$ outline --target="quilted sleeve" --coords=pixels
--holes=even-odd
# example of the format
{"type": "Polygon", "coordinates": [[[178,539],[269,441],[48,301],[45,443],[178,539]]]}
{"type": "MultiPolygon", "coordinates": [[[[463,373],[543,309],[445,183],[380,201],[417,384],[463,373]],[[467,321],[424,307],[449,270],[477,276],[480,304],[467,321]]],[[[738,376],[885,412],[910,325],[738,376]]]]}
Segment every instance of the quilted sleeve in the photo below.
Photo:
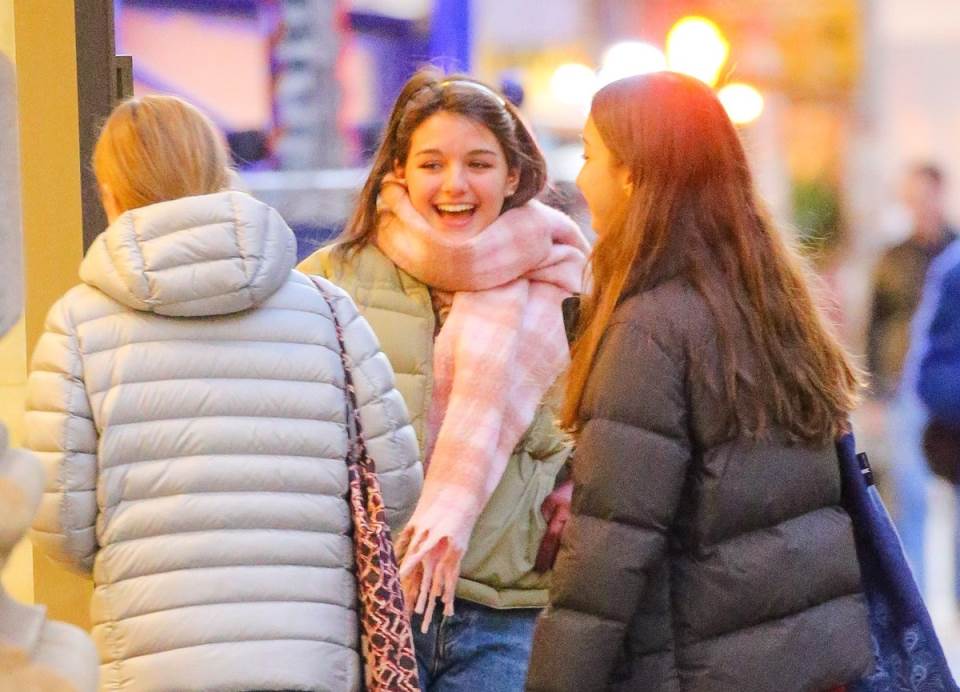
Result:
{"type": "MultiPolygon", "coordinates": [[[[648,578],[665,560],[668,529],[674,520],[690,458],[682,357],[661,346],[653,335],[632,322],[610,327],[591,374],[582,408],[585,420],[572,465],[574,484],[572,514],[563,535],[550,590],[550,604],[537,621],[527,685],[528,690],[578,692],[582,690],[604,689],[622,648],[627,626],[634,614],[648,578]]],[[[652,641],[660,640],[662,633],[650,632],[652,641]]]]}
{"type": "Polygon", "coordinates": [[[89,573],[98,548],[95,527],[97,515],[96,489],[97,467],[97,433],[84,383],[83,367],[74,326],[70,320],[66,299],[61,299],[49,312],[43,333],[33,353],[27,393],[26,444],[42,461],[45,476],[44,495],[30,534],[33,543],[53,559],[76,571],[89,573]]]}
{"type": "Polygon", "coordinates": [[[418,442],[403,399],[396,387],[392,367],[367,321],[361,316],[349,294],[327,282],[328,291],[334,295],[338,319],[343,327],[345,344],[352,368],[363,429],[369,453],[375,462],[387,509],[388,521],[395,536],[412,514],[420,494],[423,478],[418,442]]]}

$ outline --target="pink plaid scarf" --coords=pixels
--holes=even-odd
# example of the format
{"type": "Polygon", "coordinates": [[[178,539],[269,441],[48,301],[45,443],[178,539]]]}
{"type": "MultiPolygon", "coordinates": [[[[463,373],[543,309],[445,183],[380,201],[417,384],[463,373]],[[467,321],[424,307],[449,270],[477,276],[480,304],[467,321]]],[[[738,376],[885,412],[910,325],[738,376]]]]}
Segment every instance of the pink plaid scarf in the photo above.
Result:
{"type": "Polygon", "coordinates": [[[500,480],[513,450],[532,421],[539,402],[570,360],[560,306],[562,299],[580,289],[589,246],[576,225],[567,216],[536,201],[507,212],[480,233],[469,237],[435,231],[411,204],[403,186],[388,183],[380,197],[382,217],[375,244],[399,267],[432,288],[454,293],[452,305],[435,343],[433,397],[427,420],[426,475],[422,496],[410,521],[396,541],[408,605],[424,615],[424,629],[430,624],[436,597],[442,598],[446,613],[453,613],[453,601],[462,559],[477,519],[500,480]]]}

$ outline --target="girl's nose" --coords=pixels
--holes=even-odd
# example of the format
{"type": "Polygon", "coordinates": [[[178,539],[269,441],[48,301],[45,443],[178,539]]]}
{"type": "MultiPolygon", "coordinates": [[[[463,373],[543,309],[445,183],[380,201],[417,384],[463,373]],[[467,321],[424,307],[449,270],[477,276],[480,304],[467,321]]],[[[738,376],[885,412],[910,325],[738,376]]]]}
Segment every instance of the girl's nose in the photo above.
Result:
{"type": "Polygon", "coordinates": [[[466,188],[466,182],[465,171],[463,167],[458,165],[451,165],[446,170],[443,181],[443,191],[447,193],[462,193],[466,188]]]}

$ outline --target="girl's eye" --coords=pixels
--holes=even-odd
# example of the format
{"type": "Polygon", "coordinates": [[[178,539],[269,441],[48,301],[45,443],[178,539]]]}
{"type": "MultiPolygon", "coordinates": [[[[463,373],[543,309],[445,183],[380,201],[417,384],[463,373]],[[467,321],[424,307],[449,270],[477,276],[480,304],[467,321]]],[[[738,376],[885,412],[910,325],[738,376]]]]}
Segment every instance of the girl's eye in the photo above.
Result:
{"type": "Polygon", "coordinates": [[[474,161],[469,164],[471,168],[480,169],[487,169],[492,168],[492,164],[484,161],[474,161]]]}
{"type": "Polygon", "coordinates": [[[431,170],[437,170],[440,168],[441,164],[435,161],[426,161],[428,162],[421,163],[419,167],[422,169],[431,170]]]}

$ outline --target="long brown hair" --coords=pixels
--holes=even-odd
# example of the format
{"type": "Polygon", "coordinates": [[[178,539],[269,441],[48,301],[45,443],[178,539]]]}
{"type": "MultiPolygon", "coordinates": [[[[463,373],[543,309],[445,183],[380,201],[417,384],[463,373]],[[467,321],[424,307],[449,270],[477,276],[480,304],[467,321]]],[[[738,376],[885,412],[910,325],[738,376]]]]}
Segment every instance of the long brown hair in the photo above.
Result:
{"type": "Polygon", "coordinates": [[[361,248],[369,242],[378,222],[377,201],[383,179],[397,164],[404,165],[407,159],[413,133],[429,117],[441,111],[464,116],[484,126],[494,134],[503,150],[509,169],[518,171],[519,181],[516,192],[505,200],[502,211],[521,206],[539,194],[546,182],[546,164],[538,145],[513,105],[482,82],[460,75],[443,76],[439,71],[429,68],[418,71],[405,84],[395,103],[367,179],[362,189],[353,214],[347,224],[338,246],[344,254],[361,248]]]}
{"type": "Polygon", "coordinates": [[[828,441],[845,428],[846,416],[857,403],[860,374],[821,316],[809,288],[811,276],[803,260],[771,222],[756,195],[744,151],[737,132],[713,92],[699,80],[673,73],[663,72],[615,81],[596,93],[590,114],[604,144],[632,175],[633,192],[615,220],[596,242],[591,260],[593,279],[579,322],[562,414],[562,424],[576,433],[580,428],[579,407],[596,353],[616,306],[626,295],[653,285],[668,273],[681,275],[703,296],[716,322],[721,364],[720,399],[729,415],[730,431],[760,438],[774,425],[784,430],[790,441],[828,441]],[[743,323],[751,353],[737,353],[730,328],[743,323]],[[744,372],[748,361],[754,372],[744,372]]]}

